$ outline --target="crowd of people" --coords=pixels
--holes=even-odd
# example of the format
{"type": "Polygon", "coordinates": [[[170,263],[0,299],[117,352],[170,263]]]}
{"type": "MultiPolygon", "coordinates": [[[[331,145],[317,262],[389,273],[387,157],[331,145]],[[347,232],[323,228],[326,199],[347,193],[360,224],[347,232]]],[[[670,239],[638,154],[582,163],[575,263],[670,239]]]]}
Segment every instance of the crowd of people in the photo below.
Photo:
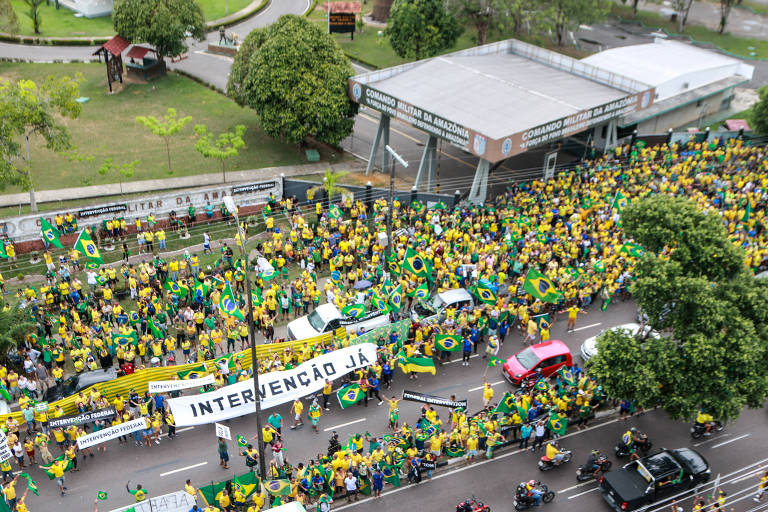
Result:
{"type": "MultiPolygon", "coordinates": [[[[275,270],[256,275],[253,319],[265,342],[275,341],[275,325],[308,312],[325,300],[343,310],[352,304],[385,311],[395,320],[406,317],[425,286],[433,293],[483,284],[493,291],[494,301],[462,309],[448,308],[438,322],[414,321],[405,336],[380,337],[378,363],[347,379],[360,385],[366,398],[389,402],[391,433],[378,436],[359,434],[350,445],[288,469],[285,459],[273,460],[268,476],[295,477],[293,495],[311,500],[352,485],[336,475],[354,475],[359,488],[378,486],[377,468],[390,478],[394,466],[410,478],[421,478],[420,463],[448,454],[465,456],[470,463],[483,451],[491,457],[494,447],[506,441],[536,450],[554,431],[551,419],[583,425],[605,397],[600,386],[578,368],[512,396],[499,410],[491,386],[486,386],[483,410],[476,414],[455,410],[441,417],[429,405],[415,424],[399,423],[397,398],[381,397],[390,386],[400,355],[433,357],[439,364],[447,355],[435,346],[435,334],[460,335],[464,349],[492,356],[516,332],[522,342],[545,341],[558,314],[567,311],[569,325],[599,297],[605,307],[613,297],[626,297],[637,255],[622,250],[627,241],[620,226],[621,208],[650,194],[685,196],[722,219],[733,242],[744,249],[745,265],[757,272],[768,265],[765,209],[768,178],[764,148],[735,140],[628,148],[563,172],[549,180],[510,185],[508,190],[483,206],[463,205],[454,209],[394,202],[392,256],[377,234],[383,231],[388,205],[381,198],[369,204],[348,197],[327,209],[321,201],[304,208],[296,200],[270,198],[265,210],[265,233],[257,238],[258,249],[275,270]],[[542,302],[526,292],[523,286],[528,268],[540,270],[562,293],[556,303],[542,302]],[[430,265],[429,275],[406,271],[404,263],[409,249],[430,265]],[[402,305],[386,301],[396,287],[402,292],[402,305]],[[290,221],[284,230],[274,221],[279,216],[290,221]],[[368,452],[356,447],[363,439],[370,444],[368,452]],[[323,477],[323,494],[314,478],[323,477]],[[370,287],[355,287],[364,280],[370,287]]],[[[74,449],[79,431],[46,429],[47,418],[65,414],[60,410],[41,411],[33,407],[45,387],[59,385],[68,373],[115,366],[124,374],[146,366],[208,360],[249,347],[247,324],[219,311],[219,297],[227,284],[239,295],[241,309],[246,307],[244,264],[227,243],[213,269],[202,268],[196,253],[166,259],[144,238],[147,260],[88,269],[85,286],[79,279],[82,258],[76,254],[58,261],[68,273],[53,272],[39,289],[28,285],[21,293],[21,304],[38,327],[20,348],[20,368],[0,368],[0,377],[24,413],[27,436],[22,446],[46,446],[55,440],[64,454],[74,449]]],[[[145,416],[148,428],[133,435],[134,444],[148,446],[158,442],[161,430],[175,427],[164,396],[134,392],[128,397],[102,397],[96,388],[78,400],[78,410],[114,405],[120,411],[111,424],[145,416]]],[[[349,345],[354,331],[315,345],[305,344],[260,361],[259,372],[287,369],[320,354],[349,345]]],[[[216,387],[247,379],[252,371],[235,358],[215,367],[216,387]]],[[[317,426],[332,389],[308,402],[308,419],[317,426]]],[[[6,424],[11,447],[21,443],[21,425],[6,424]]],[[[266,426],[270,448],[282,442],[280,428],[266,426]]],[[[293,409],[301,419],[304,408],[300,401],[293,409]]],[[[22,449],[19,465],[30,455],[22,449]]]]}

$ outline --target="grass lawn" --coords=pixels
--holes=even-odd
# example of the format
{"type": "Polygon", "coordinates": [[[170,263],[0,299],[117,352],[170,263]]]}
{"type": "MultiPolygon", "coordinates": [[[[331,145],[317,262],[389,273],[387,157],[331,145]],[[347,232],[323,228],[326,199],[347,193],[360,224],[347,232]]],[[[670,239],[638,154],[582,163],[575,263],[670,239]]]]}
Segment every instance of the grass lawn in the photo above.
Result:
{"type": "MultiPolygon", "coordinates": [[[[686,35],[698,41],[715,44],[726,51],[741,57],[750,57],[753,52],[757,58],[768,58],[768,41],[764,40],[750,39],[737,37],[727,33],[721,35],[716,31],[700,26],[688,24],[682,35],[686,35]]],[[[668,17],[653,12],[639,11],[637,17],[633,18],[631,7],[612,4],[611,10],[612,14],[619,16],[626,20],[633,20],[642,21],[646,26],[661,28],[673,35],[681,35],[677,30],[677,24],[670,21],[668,17]]]]}
{"type": "MultiPolygon", "coordinates": [[[[75,17],[75,12],[62,6],[57,11],[55,7],[54,0],[50,0],[50,5],[42,5],[41,10],[40,36],[47,37],[98,36],[110,36],[114,34],[114,30],[111,16],[95,18],[75,17]]],[[[203,10],[205,21],[215,20],[238,11],[250,4],[252,0],[197,0],[203,10]]],[[[12,5],[17,14],[19,21],[19,35],[35,36],[30,18],[26,14],[29,10],[23,0],[11,0],[12,5]]]]}
{"type": "MultiPolygon", "coordinates": [[[[116,174],[103,176],[96,172],[106,158],[112,157],[117,165],[139,159],[132,181],[221,171],[220,162],[207,160],[194,150],[195,134],[192,126],[197,123],[205,124],[215,133],[232,129],[237,124],[246,124],[245,148],[227,163],[227,170],[248,169],[304,163],[305,157],[298,147],[271,139],[257,126],[255,113],[236,105],[233,101],[185,77],[171,73],[166,77],[147,84],[127,84],[119,94],[107,96],[105,69],[101,64],[46,64],[0,63],[0,75],[11,80],[25,78],[41,82],[48,75],[70,75],[80,71],[85,78],[80,95],[91,98],[84,106],[81,118],[74,120],[64,120],[70,129],[72,140],[79,153],[95,156],[92,162],[70,162],[67,157],[46,150],[40,139],[32,141],[31,164],[36,190],[118,182],[116,174]],[[193,119],[178,135],[171,139],[171,157],[173,172],[169,172],[164,142],[134,121],[138,115],[162,116],[168,107],[175,107],[181,116],[191,115],[193,119]]],[[[5,193],[21,191],[10,186],[5,193]]]]}

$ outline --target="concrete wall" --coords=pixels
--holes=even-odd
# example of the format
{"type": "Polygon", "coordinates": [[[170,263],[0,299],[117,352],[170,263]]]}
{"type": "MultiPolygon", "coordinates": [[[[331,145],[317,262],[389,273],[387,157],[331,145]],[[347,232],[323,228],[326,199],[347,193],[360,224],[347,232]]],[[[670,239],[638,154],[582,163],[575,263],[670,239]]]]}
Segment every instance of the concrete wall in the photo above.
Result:
{"type": "Polygon", "coordinates": [[[647,134],[664,133],[670,128],[679,128],[696,127],[699,119],[711,116],[721,111],[721,104],[722,100],[733,94],[732,88],[701,100],[701,105],[698,105],[699,102],[694,102],[638,124],[638,132],[642,134],[647,134]]]}
{"type": "MultiPolygon", "coordinates": [[[[314,182],[302,180],[285,178],[284,183],[284,196],[289,197],[296,196],[299,202],[303,203],[307,201],[306,191],[311,188],[318,185],[318,182],[314,182]]],[[[449,207],[454,206],[454,196],[450,195],[421,192],[417,192],[415,195],[416,200],[423,202],[426,206],[442,201],[449,207]]],[[[365,200],[365,187],[344,185],[344,186],[354,194],[355,199],[365,200]]],[[[371,199],[388,198],[388,189],[380,188],[372,188],[371,199]]],[[[394,196],[398,198],[402,202],[410,203],[411,199],[411,191],[395,190],[394,196]]],[[[314,199],[320,199],[322,195],[316,195],[314,199]]],[[[334,200],[341,199],[337,195],[334,200]]]]}

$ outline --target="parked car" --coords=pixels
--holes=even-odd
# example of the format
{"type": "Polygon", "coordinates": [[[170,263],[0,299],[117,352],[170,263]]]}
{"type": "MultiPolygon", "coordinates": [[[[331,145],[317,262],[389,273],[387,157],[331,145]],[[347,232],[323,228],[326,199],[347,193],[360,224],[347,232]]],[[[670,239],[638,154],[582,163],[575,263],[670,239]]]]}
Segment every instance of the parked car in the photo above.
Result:
{"type": "Polygon", "coordinates": [[[287,334],[288,340],[299,340],[309,338],[344,327],[348,333],[352,333],[363,327],[365,332],[389,324],[389,314],[377,310],[368,312],[359,318],[346,317],[334,304],[322,304],[310,313],[287,323],[287,334]]]}
{"type": "Polygon", "coordinates": [[[547,377],[551,375],[564,365],[571,366],[573,362],[571,353],[567,346],[561,340],[551,340],[529,346],[516,354],[508,358],[502,368],[502,372],[507,380],[514,385],[519,385],[525,379],[533,375],[537,369],[541,369],[543,376],[547,377]]]}
{"type": "Polygon", "coordinates": [[[445,318],[445,311],[450,307],[458,309],[466,307],[470,308],[474,307],[474,300],[472,296],[466,289],[460,288],[447,290],[437,294],[427,301],[417,301],[411,312],[411,317],[413,321],[422,321],[430,323],[441,321],[445,318]]]}
{"type": "Polygon", "coordinates": [[[75,374],[65,380],[59,385],[53,386],[46,390],[44,397],[45,401],[52,402],[72,395],[92,385],[114,380],[118,377],[116,368],[107,368],[75,374]]]}
{"type": "Polygon", "coordinates": [[[637,323],[627,323],[607,329],[592,337],[586,339],[580,348],[580,355],[584,363],[597,353],[597,340],[605,333],[610,331],[623,330],[634,336],[646,337],[650,336],[658,338],[660,336],[654,331],[652,331],[651,327],[647,325],[641,328],[641,325],[637,323]]]}
{"type": "Polygon", "coordinates": [[[605,501],[617,512],[628,512],[638,509],[706,482],[710,478],[711,470],[706,459],[697,452],[686,447],[675,450],[667,450],[630,462],[618,470],[606,473],[601,477],[599,487],[605,501]]]}

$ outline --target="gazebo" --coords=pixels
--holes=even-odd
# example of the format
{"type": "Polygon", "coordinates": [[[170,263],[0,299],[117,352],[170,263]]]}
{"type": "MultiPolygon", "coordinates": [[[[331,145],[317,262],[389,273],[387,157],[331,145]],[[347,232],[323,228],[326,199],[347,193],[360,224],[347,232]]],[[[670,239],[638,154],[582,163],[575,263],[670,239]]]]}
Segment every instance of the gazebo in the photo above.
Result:
{"type": "Polygon", "coordinates": [[[121,54],[131,43],[120,35],[116,35],[92,54],[98,55],[100,61],[103,54],[107,70],[108,89],[111,94],[112,91],[112,82],[118,81],[122,83],[123,66],[121,54]]]}
{"type": "Polygon", "coordinates": [[[138,45],[134,45],[125,56],[130,60],[126,64],[128,77],[136,80],[147,81],[154,79],[165,74],[166,70],[165,62],[157,57],[156,50],[146,47],[138,45]],[[153,56],[146,56],[151,52],[153,56]]]}

